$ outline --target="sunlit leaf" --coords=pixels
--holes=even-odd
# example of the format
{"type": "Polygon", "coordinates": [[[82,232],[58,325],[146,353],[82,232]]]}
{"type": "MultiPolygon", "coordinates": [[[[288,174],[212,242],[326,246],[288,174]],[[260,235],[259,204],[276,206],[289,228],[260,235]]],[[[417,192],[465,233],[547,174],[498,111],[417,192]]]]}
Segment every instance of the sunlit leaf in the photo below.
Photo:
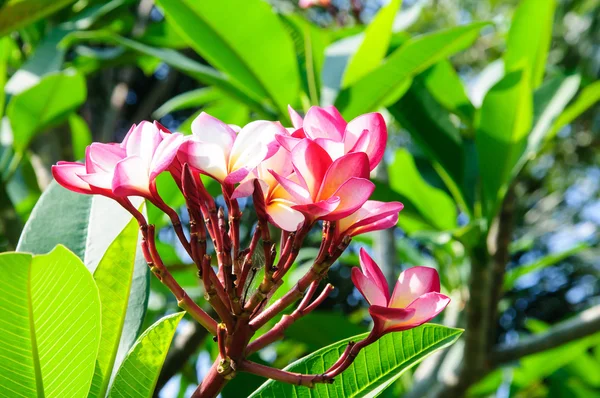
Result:
{"type": "Polygon", "coordinates": [[[118,371],[108,395],[109,398],[118,397],[125,397],[148,398],[152,397],[161,368],[178,325],[185,312],[180,312],[165,317],[161,319],[147,329],[139,338],[126,357],[118,371]]]}
{"type": "Polygon", "coordinates": [[[548,139],[554,137],[559,130],[570,123],[600,100],[600,81],[597,81],[586,86],[581,92],[573,104],[567,107],[561,115],[557,118],[552,127],[552,129],[548,135],[548,139]]]}
{"type": "MultiPolygon", "coordinates": [[[[249,397],[255,398],[262,397],[305,397],[318,396],[323,398],[343,396],[347,398],[356,397],[375,397],[401,376],[403,372],[416,364],[432,353],[455,342],[463,332],[459,329],[455,329],[433,324],[427,324],[417,328],[402,332],[388,334],[361,351],[353,363],[345,372],[338,376],[333,384],[317,384],[314,389],[269,380],[249,397]]],[[[369,334],[363,334],[336,343],[315,352],[289,365],[285,370],[306,374],[321,374],[334,363],[346,347],[349,341],[358,341],[365,338],[369,334]]]]}
{"type": "Polygon", "coordinates": [[[18,253],[4,253],[0,255],[0,307],[2,314],[0,348],[0,397],[84,397],[89,389],[100,339],[100,302],[97,289],[91,275],[77,257],[63,246],[57,246],[50,254],[34,256],[18,253]]]}
{"type": "Polygon", "coordinates": [[[52,1],[38,0],[24,0],[20,1],[13,1],[6,4],[0,8],[0,37],[12,31],[19,29],[27,24],[35,21],[49,15],[74,2],[74,0],[56,0],[52,1]]]}

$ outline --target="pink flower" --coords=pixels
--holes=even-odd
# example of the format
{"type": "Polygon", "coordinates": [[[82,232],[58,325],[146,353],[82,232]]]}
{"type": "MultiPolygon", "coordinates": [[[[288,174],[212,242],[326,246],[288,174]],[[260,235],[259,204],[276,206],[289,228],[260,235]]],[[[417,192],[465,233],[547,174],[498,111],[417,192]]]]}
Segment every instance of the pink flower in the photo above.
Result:
{"type": "Polygon", "coordinates": [[[57,182],[66,188],[79,193],[100,194],[111,197],[139,196],[153,198],[154,186],[154,180],[160,173],[168,169],[175,158],[178,147],[184,137],[178,133],[172,134],[164,132],[157,123],[143,122],[132,127],[121,144],[112,144],[92,143],[86,150],[86,160],[85,165],[77,162],[60,162],[52,168],[52,172],[57,182]]]}
{"type": "Polygon", "coordinates": [[[265,200],[266,211],[269,217],[269,221],[280,228],[287,231],[296,231],[305,219],[303,214],[292,207],[296,205],[293,198],[277,181],[274,176],[270,171],[286,177],[293,173],[293,167],[290,153],[285,148],[281,147],[273,156],[259,164],[240,184],[235,190],[232,196],[233,199],[252,195],[254,188],[254,180],[258,179],[261,185],[265,200]]]}
{"type": "Polygon", "coordinates": [[[279,123],[266,121],[254,121],[243,127],[237,135],[233,127],[203,112],[192,123],[192,136],[186,138],[179,151],[178,158],[183,163],[187,163],[201,172],[212,177],[221,183],[234,184],[241,181],[264,160],[272,156],[277,152],[279,145],[275,139],[275,134],[287,134],[286,130],[279,123]]]}
{"type": "Polygon", "coordinates": [[[337,221],[335,228],[335,234],[338,239],[344,236],[354,236],[368,232],[386,229],[395,226],[398,221],[398,214],[404,207],[402,203],[398,202],[384,202],[368,200],[364,204],[360,209],[346,217],[337,221]]]}
{"type": "Polygon", "coordinates": [[[440,285],[439,276],[436,270],[432,268],[419,266],[410,268],[402,272],[399,277],[391,297],[389,293],[389,288],[385,278],[378,266],[362,248],[360,254],[360,263],[362,271],[357,268],[352,268],[352,281],[370,305],[369,312],[374,322],[373,334],[379,337],[390,332],[411,329],[429,321],[436,316],[447,306],[450,301],[448,297],[440,293],[440,285]]]}
{"type": "Polygon", "coordinates": [[[301,212],[309,220],[313,221],[319,219],[330,221],[338,220],[351,214],[360,208],[367,200],[374,189],[374,185],[369,179],[369,162],[366,154],[362,152],[351,153],[343,156],[334,161],[322,147],[310,139],[303,139],[291,150],[291,158],[294,169],[294,173],[287,178],[271,170],[273,175],[296,204],[290,208],[301,212]]]}
{"type": "Polygon", "coordinates": [[[363,152],[367,154],[369,161],[369,170],[373,170],[383,157],[387,140],[387,128],[381,113],[372,113],[361,115],[347,123],[335,107],[331,106],[323,108],[314,106],[309,109],[304,119],[289,106],[289,111],[292,122],[296,130],[291,136],[285,135],[277,137],[278,141],[290,151],[304,137],[312,139],[328,152],[333,161],[346,154],[356,152],[363,152]]]}

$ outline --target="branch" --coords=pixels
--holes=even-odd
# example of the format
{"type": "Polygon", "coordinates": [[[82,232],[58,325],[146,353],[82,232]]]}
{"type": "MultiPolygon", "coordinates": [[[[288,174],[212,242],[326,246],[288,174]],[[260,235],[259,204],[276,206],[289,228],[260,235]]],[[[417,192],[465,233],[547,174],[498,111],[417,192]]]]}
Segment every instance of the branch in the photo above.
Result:
{"type": "Polygon", "coordinates": [[[600,305],[597,305],[584,311],[575,317],[550,328],[547,332],[526,338],[514,345],[502,345],[494,350],[492,360],[494,365],[497,365],[512,361],[517,360],[525,356],[530,355],[554,348],[572,341],[582,338],[600,331],[600,305]]]}

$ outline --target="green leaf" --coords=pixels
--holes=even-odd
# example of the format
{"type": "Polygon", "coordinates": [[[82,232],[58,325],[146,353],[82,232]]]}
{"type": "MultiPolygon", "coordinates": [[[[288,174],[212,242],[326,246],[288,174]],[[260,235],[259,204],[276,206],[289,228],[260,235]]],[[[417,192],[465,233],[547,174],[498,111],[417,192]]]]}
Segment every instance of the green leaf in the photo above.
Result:
{"type": "Polygon", "coordinates": [[[452,65],[449,61],[444,60],[438,63],[423,73],[423,80],[426,87],[432,96],[448,111],[457,115],[468,125],[472,125],[475,114],[475,109],[466,93],[465,88],[460,78],[452,65]]]}
{"type": "MultiPolygon", "coordinates": [[[[0,87],[5,87],[7,79],[7,69],[9,53],[10,43],[10,38],[5,37],[0,39],[0,87]]],[[[0,124],[2,120],[4,115],[5,102],[6,100],[5,94],[3,89],[0,93],[0,124]]]]}
{"type": "Polygon", "coordinates": [[[479,35],[479,31],[489,23],[481,22],[440,31],[413,38],[391,54],[380,66],[341,92],[336,101],[338,107],[347,118],[355,117],[363,113],[376,110],[383,105],[395,102],[402,93],[397,90],[399,86],[406,85],[406,81],[436,63],[470,46],[479,35]]]}
{"type": "Polygon", "coordinates": [[[552,124],[563,111],[569,102],[575,95],[579,87],[580,79],[579,75],[569,76],[557,76],[544,83],[534,94],[533,100],[534,108],[534,125],[531,132],[528,137],[527,150],[524,160],[534,157],[541,148],[542,144],[550,131],[552,124]]]}
{"type": "Polygon", "coordinates": [[[4,336],[0,340],[0,369],[0,396],[49,397],[78,397],[85,396],[90,386],[100,339],[100,302],[97,289],[91,275],[77,257],[63,246],[57,246],[53,251],[45,255],[32,256],[28,254],[12,253],[0,253],[0,309],[3,315],[0,324],[0,333],[4,336]]]}
{"type": "Polygon", "coordinates": [[[546,61],[551,40],[555,6],[555,0],[524,0],[518,6],[513,17],[507,40],[507,47],[504,59],[506,72],[509,73],[524,67],[528,68],[531,87],[537,88],[542,82],[546,65],[546,61]]]}
{"type": "Polygon", "coordinates": [[[119,347],[124,325],[134,269],[138,237],[138,223],[133,217],[128,224],[109,246],[94,273],[94,279],[98,288],[102,309],[102,328],[100,349],[98,353],[94,375],[88,397],[104,397],[108,388],[119,347]]]}
{"type": "Polygon", "coordinates": [[[390,41],[392,33],[392,27],[396,14],[400,8],[401,0],[391,0],[387,5],[381,8],[366,29],[364,33],[364,38],[361,44],[349,61],[343,77],[342,87],[347,87],[354,83],[377,67],[385,57],[390,41]]]}
{"type": "MultiPolygon", "coordinates": [[[[314,389],[277,382],[272,380],[265,382],[250,398],[267,397],[309,397],[316,396],[324,398],[331,397],[375,397],[401,376],[403,372],[421,361],[434,352],[455,342],[463,332],[459,329],[455,329],[433,324],[427,324],[411,330],[387,334],[376,342],[363,349],[356,358],[354,362],[345,372],[338,376],[333,384],[317,384],[314,389]]],[[[336,343],[315,352],[293,363],[284,369],[288,371],[306,374],[321,374],[336,361],[350,341],[357,341],[365,338],[369,334],[362,334],[336,343]]]]}
{"type": "Polygon", "coordinates": [[[451,115],[434,97],[427,86],[427,75],[419,75],[413,82],[409,90],[393,105],[388,108],[390,112],[409,133],[422,150],[426,152],[433,162],[440,165],[452,180],[447,182],[448,187],[456,187],[456,196],[462,199],[464,188],[465,156],[461,134],[451,119],[451,115]]]}
{"type": "Polygon", "coordinates": [[[524,153],[527,143],[527,138],[532,122],[532,96],[528,74],[523,70],[509,73],[488,92],[483,102],[480,114],[480,118],[476,133],[476,141],[483,194],[483,207],[489,221],[494,217],[507,190],[513,176],[513,170],[524,153]]]}
{"type": "Polygon", "coordinates": [[[589,248],[589,245],[585,243],[581,243],[567,250],[557,253],[550,254],[532,262],[512,269],[507,272],[504,281],[504,290],[511,290],[514,286],[515,282],[521,277],[525,275],[553,265],[569,257],[589,248]]]}
{"type": "Polygon", "coordinates": [[[261,0],[227,0],[202,2],[187,0],[159,0],[158,3],[164,11],[167,18],[181,36],[188,41],[189,45],[212,65],[226,73],[249,92],[271,99],[284,116],[287,112],[287,104],[295,102],[299,91],[299,77],[293,43],[269,4],[261,0]]]}
{"type": "MultiPolygon", "coordinates": [[[[110,244],[129,222],[131,215],[115,202],[105,197],[79,194],[67,190],[53,181],[40,198],[24,228],[17,247],[19,252],[45,253],[58,244],[63,244],[75,253],[82,260],[89,271],[94,273],[110,244]]],[[[141,330],[149,295],[149,270],[140,249],[136,254],[134,273],[126,317],[116,362],[118,364],[129,350],[141,330]]],[[[142,201],[134,201],[134,205],[138,206],[142,201]]]]}
{"type": "Polygon", "coordinates": [[[68,121],[71,132],[71,140],[73,155],[74,159],[84,159],[85,155],[86,147],[92,143],[92,135],[86,121],[82,117],[75,113],[73,113],[68,117],[68,121]]]}
{"type": "Polygon", "coordinates": [[[84,77],[75,71],[66,71],[47,75],[40,80],[37,84],[12,97],[7,108],[7,115],[10,119],[14,137],[13,144],[17,153],[25,150],[35,134],[48,124],[72,111],[81,105],[86,100],[86,85],[84,77]]]}
{"type": "Polygon", "coordinates": [[[11,1],[0,8],[0,36],[3,36],[28,24],[38,20],[47,16],[74,2],[74,0],[56,0],[52,1],[40,0],[23,0],[21,1],[11,1]]]}
{"type": "Polygon", "coordinates": [[[192,90],[178,95],[170,99],[153,112],[153,117],[159,119],[172,112],[184,109],[196,108],[223,97],[223,95],[216,89],[209,87],[192,90]]]}
{"type": "MultiPolygon", "coordinates": [[[[281,16],[287,30],[294,42],[303,89],[313,105],[318,105],[322,86],[321,77],[321,73],[325,60],[325,50],[330,41],[330,32],[320,28],[300,17],[296,15],[291,14],[281,16]]],[[[297,105],[295,102],[290,105],[297,105]]]]}
{"type": "MultiPolygon", "coordinates": [[[[394,162],[389,167],[389,182],[390,188],[408,199],[422,217],[434,226],[439,230],[450,230],[455,228],[457,215],[456,207],[454,201],[443,191],[433,187],[426,182],[422,177],[419,172],[410,153],[405,149],[400,149],[396,151],[394,162]]],[[[404,214],[400,214],[400,226],[404,214]]]]}
{"type": "Polygon", "coordinates": [[[600,100],[600,80],[585,87],[572,105],[568,106],[562,114],[557,118],[552,127],[551,131],[547,135],[548,139],[554,137],[558,131],[576,119],[580,115],[600,100]]]}
{"type": "Polygon", "coordinates": [[[180,312],[162,318],[147,329],[139,338],[123,362],[116,375],[108,396],[109,398],[118,397],[125,397],[148,398],[152,397],[158,377],[176,329],[185,312],[180,312]]]}

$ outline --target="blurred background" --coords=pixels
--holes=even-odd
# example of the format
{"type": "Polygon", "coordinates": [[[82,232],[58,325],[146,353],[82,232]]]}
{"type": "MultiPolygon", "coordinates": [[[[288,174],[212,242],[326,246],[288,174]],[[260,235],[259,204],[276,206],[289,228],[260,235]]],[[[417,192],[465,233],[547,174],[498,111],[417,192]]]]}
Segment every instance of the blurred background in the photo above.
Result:
{"type": "MultiPolygon", "coordinates": [[[[358,237],[330,272],[328,281],[337,287],[319,310],[290,327],[287,340],[265,349],[257,359],[280,367],[318,348],[368,330],[370,321],[362,298],[350,282],[350,267],[358,265],[358,247],[367,247],[393,282],[401,270],[417,264],[439,268],[444,291],[454,299],[439,323],[470,329],[464,310],[478,285],[472,271],[478,248],[485,247],[484,261],[490,261],[492,308],[486,335],[490,346],[514,344],[600,303],[600,252],[597,245],[600,225],[600,85],[600,0],[559,0],[549,8],[545,0],[403,0],[345,0],[317,1],[305,10],[295,1],[226,1],[194,6],[193,1],[145,0],[79,1],[0,0],[0,117],[0,214],[0,251],[14,250],[22,230],[38,200],[51,183],[50,166],[58,160],[81,160],[90,141],[120,141],[134,122],[157,119],[170,130],[189,133],[191,120],[202,111],[239,126],[255,119],[279,120],[290,126],[285,107],[288,103],[303,113],[311,105],[336,104],[349,119],[361,112],[382,111],[389,123],[389,140],[384,165],[375,170],[376,200],[400,200],[406,205],[396,229],[358,237]],[[506,171],[489,172],[514,153],[518,137],[498,147],[499,157],[486,165],[482,158],[480,134],[511,124],[526,106],[529,97],[532,116],[525,133],[539,136],[506,171]],[[492,88],[519,65],[511,60],[518,51],[538,51],[523,96],[492,88]],[[501,173],[495,211],[475,187],[501,173]],[[493,219],[498,213],[497,231],[493,234],[493,219]]],[[[475,380],[466,380],[455,396],[536,397],[600,397],[600,330],[576,340],[491,367],[475,380]]],[[[183,320],[155,391],[160,397],[184,397],[191,393],[210,365],[216,347],[200,328],[183,320]]],[[[402,375],[381,397],[420,396],[451,393],[445,390],[465,359],[464,345],[459,344],[402,375]]],[[[177,279],[196,298],[202,295],[190,260],[180,248],[167,222],[156,209],[148,208],[149,218],[160,227],[161,252],[177,279]]],[[[178,307],[174,297],[152,277],[146,327],[178,307]]],[[[223,390],[222,397],[245,397],[263,382],[260,378],[243,374],[223,390]]],[[[168,203],[185,213],[184,203],[168,176],[160,176],[159,190],[168,203]]],[[[301,274],[316,253],[320,238],[316,230],[310,244],[300,254],[296,273],[301,274]]],[[[243,223],[247,237],[255,220],[246,215],[243,223]]]]}

